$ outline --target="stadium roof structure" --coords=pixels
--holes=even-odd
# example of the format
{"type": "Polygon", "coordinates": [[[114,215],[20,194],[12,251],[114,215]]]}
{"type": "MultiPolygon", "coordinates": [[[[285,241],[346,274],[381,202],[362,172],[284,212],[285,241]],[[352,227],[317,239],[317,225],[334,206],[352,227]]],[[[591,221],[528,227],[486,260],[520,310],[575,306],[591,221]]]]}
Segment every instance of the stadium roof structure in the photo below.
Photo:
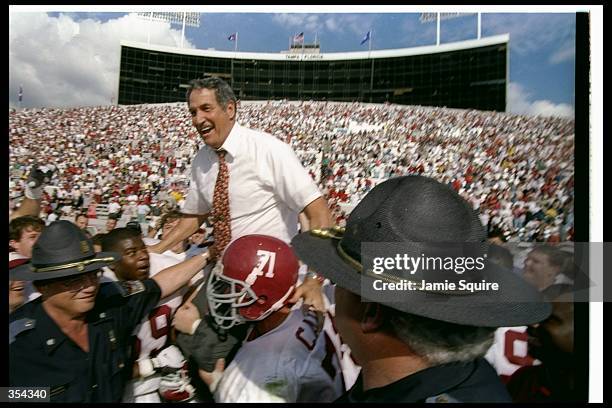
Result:
{"type": "Polygon", "coordinates": [[[140,48],[155,51],[188,55],[222,58],[252,59],[278,61],[291,60],[307,60],[311,59],[322,60],[344,60],[389,58],[396,57],[434,54],[493,45],[507,44],[509,40],[509,34],[494,36],[456,42],[407,48],[351,52],[345,52],[310,54],[259,53],[211,50],[189,49],[147,44],[138,42],[122,40],[120,45],[136,48],[140,48]]]}
{"type": "Polygon", "coordinates": [[[334,53],[264,53],[192,49],[186,49],[121,40],[121,62],[118,95],[118,104],[161,103],[184,101],[189,80],[206,76],[219,76],[229,83],[240,100],[323,100],[349,102],[395,103],[399,104],[499,111],[505,112],[509,69],[509,34],[494,36],[449,43],[408,48],[334,53]]]}

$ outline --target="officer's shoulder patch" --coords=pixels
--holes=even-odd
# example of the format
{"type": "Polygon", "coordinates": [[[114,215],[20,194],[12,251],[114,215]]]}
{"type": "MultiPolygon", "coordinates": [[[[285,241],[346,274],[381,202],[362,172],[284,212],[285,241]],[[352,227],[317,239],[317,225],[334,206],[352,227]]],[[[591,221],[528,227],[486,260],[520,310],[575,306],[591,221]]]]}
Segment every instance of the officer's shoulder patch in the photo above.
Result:
{"type": "Polygon", "coordinates": [[[34,328],[36,324],[36,320],[27,318],[22,318],[9,323],[9,344],[12,344],[15,340],[17,335],[23,332],[34,328]]]}
{"type": "Polygon", "coordinates": [[[438,395],[430,397],[425,400],[426,403],[459,403],[460,401],[446,393],[443,393],[438,395]]]}
{"type": "Polygon", "coordinates": [[[145,292],[145,287],[143,282],[136,280],[130,281],[118,281],[119,288],[122,296],[124,297],[128,297],[138,293],[145,292]]]}

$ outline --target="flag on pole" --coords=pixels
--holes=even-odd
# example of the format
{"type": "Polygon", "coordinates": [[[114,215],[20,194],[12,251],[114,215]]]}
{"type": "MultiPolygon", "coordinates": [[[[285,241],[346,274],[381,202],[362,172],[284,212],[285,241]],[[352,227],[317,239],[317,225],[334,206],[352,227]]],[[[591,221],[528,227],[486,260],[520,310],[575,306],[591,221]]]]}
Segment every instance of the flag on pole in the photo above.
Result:
{"type": "Polygon", "coordinates": [[[18,98],[19,102],[22,102],[23,93],[23,89],[21,84],[19,88],[18,98]]]}
{"type": "Polygon", "coordinates": [[[238,33],[232,33],[228,38],[229,41],[235,41],[236,39],[236,34],[238,33]]]}
{"type": "Polygon", "coordinates": [[[370,36],[371,32],[369,31],[368,31],[362,40],[360,44],[361,45],[362,45],[369,41],[370,40],[370,36]]]}
{"type": "Polygon", "coordinates": [[[293,41],[295,43],[303,43],[304,39],[304,33],[302,32],[294,36],[293,41]]]}

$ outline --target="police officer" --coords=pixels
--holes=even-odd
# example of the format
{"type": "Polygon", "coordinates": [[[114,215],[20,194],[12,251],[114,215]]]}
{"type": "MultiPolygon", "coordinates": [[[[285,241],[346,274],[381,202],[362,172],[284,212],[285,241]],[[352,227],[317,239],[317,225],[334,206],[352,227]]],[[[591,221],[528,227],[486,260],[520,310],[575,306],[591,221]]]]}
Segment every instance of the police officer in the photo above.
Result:
{"type": "MultiPolygon", "coordinates": [[[[132,373],[131,349],[131,334],[140,321],[154,308],[158,301],[184,286],[208,261],[208,253],[192,258],[192,268],[169,268],[144,281],[125,281],[99,284],[100,269],[120,259],[119,254],[112,252],[95,253],[91,242],[78,227],[67,221],[56,221],[44,230],[34,247],[31,263],[10,271],[10,280],[31,280],[43,296],[17,309],[9,318],[9,387],[49,387],[51,402],[119,402],[122,395],[124,385],[132,373]]],[[[162,356],[153,360],[153,368],[160,369],[167,363],[162,356]]]]}
{"type": "Polygon", "coordinates": [[[420,176],[405,176],[387,180],[371,190],[352,212],[345,229],[315,230],[297,235],[291,243],[299,257],[312,268],[335,283],[335,321],[340,335],[350,348],[353,356],[362,369],[355,385],[336,402],[512,402],[494,370],[483,357],[493,341],[495,327],[524,325],[544,320],[551,312],[550,304],[544,302],[537,291],[513,273],[487,261],[486,233],[472,207],[451,188],[432,179],[420,176]],[[474,285],[483,281],[497,285],[473,291],[459,284],[463,281],[474,285]],[[394,262],[398,254],[401,259],[412,258],[411,268],[394,262]],[[423,260],[440,258],[445,262],[424,267],[423,260]]]}

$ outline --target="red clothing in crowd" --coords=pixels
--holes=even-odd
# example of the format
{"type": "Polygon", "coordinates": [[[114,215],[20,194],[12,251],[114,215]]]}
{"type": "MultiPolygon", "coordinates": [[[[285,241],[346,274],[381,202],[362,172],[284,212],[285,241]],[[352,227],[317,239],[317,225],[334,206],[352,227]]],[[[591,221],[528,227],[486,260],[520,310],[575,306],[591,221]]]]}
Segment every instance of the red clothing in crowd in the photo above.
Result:
{"type": "Polygon", "coordinates": [[[459,191],[459,190],[461,187],[461,182],[457,179],[456,179],[452,182],[452,186],[455,191],[459,191]]]}
{"type": "Polygon", "coordinates": [[[566,389],[558,384],[551,384],[550,373],[547,372],[547,368],[542,364],[537,366],[530,366],[522,367],[513,374],[506,386],[514,402],[526,403],[527,402],[565,402],[576,401],[576,397],[571,390],[566,389]]]}

